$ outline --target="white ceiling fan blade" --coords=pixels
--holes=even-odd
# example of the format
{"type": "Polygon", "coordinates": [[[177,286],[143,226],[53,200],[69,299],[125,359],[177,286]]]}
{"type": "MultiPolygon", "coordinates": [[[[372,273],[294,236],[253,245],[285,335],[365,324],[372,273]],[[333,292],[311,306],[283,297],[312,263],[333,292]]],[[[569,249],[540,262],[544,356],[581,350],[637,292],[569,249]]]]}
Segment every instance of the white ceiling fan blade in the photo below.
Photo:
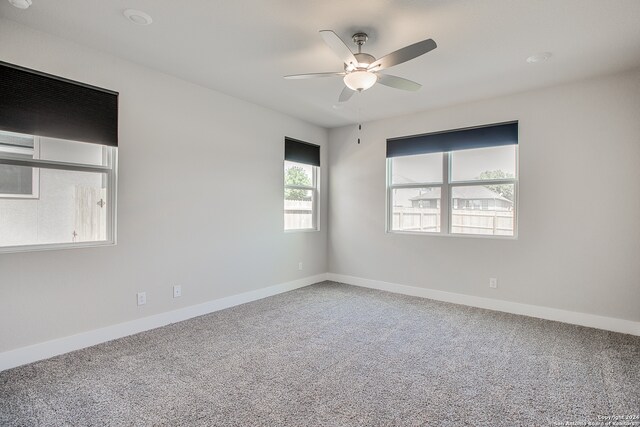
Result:
{"type": "Polygon", "coordinates": [[[339,101],[340,103],[348,101],[353,95],[355,92],[349,88],[345,86],[341,93],[339,97],[339,101]]]}
{"type": "Polygon", "coordinates": [[[378,74],[378,83],[394,88],[403,90],[412,91],[417,91],[422,87],[421,84],[415,82],[410,80],[395,76],[391,75],[383,74],[378,74]]]}
{"type": "Polygon", "coordinates": [[[376,71],[382,70],[408,61],[422,55],[436,48],[437,44],[431,38],[405,47],[391,53],[373,62],[368,68],[369,70],[376,71]]]}
{"type": "Polygon", "coordinates": [[[340,59],[346,64],[353,64],[357,66],[358,62],[351,50],[348,47],[339,37],[336,33],[330,30],[321,30],[320,34],[325,42],[340,59]]]}
{"type": "Polygon", "coordinates": [[[289,75],[283,77],[286,79],[304,79],[319,78],[326,77],[343,76],[347,73],[341,72],[327,72],[323,73],[313,73],[301,74],[289,75]]]}

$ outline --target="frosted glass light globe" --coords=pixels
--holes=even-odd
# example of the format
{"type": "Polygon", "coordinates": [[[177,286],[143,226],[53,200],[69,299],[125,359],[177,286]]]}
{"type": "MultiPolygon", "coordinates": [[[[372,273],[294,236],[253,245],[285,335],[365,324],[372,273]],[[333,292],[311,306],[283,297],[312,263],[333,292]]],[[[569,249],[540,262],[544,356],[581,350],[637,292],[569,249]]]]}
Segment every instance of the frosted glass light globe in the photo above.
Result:
{"type": "Polygon", "coordinates": [[[346,86],[355,91],[362,91],[367,89],[371,87],[375,84],[377,80],[377,76],[373,73],[366,71],[353,71],[353,72],[346,74],[344,78],[344,82],[346,86]]]}
{"type": "Polygon", "coordinates": [[[22,9],[26,9],[32,4],[32,0],[9,0],[10,5],[11,4],[17,8],[22,9]]]}

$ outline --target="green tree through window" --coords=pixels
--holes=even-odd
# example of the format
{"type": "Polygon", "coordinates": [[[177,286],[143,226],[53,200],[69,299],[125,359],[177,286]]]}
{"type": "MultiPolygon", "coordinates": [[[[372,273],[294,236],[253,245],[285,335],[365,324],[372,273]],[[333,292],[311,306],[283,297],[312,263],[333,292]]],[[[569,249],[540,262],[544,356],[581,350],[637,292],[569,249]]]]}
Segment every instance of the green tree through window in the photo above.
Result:
{"type": "MultiPolygon", "coordinates": [[[[501,184],[497,185],[486,185],[486,187],[505,198],[513,202],[514,198],[514,186],[511,184],[501,184]]],[[[512,173],[507,173],[501,170],[489,170],[481,173],[478,177],[478,179],[510,179],[515,177],[512,173]]]]}
{"type": "MultiPolygon", "coordinates": [[[[298,166],[293,166],[287,169],[285,179],[285,184],[288,185],[311,186],[311,180],[303,168],[298,166]]],[[[288,200],[311,200],[307,190],[286,188],[285,191],[285,198],[288,200]]]]}

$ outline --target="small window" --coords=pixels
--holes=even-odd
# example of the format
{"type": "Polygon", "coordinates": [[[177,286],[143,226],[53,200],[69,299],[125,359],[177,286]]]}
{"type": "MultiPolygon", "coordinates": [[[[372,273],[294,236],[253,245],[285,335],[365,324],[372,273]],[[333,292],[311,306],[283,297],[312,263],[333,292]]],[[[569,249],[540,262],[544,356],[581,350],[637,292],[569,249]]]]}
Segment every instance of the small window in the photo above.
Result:
{"type": "Polygon", "coordinates": [[[461,235],[516,236],[517,162],[517,123],[506,124],[412,137],[402,140],[389,140],[387,144],[388,158],[387,163],[388,179],[388,231],[461,235]]]}
{"type": "Polygon", "coordinates": [[[285,161],[284,176],[285,181],[284,192],[284,218],[285,230],[313,230],[317,229],[316,218],[316,207],[317,193],[316,189],[317,177],[317,167],[300,163],[285,161]]]}
{"type": "Polygon", "coordinates": [[[0,187],[2,192],[0,196],[0,251],[5,252],[105,244],[115,243],[115,168],[117,148],[46,137],[37,137],[0,131],[0,187]],[[9,140],[18,144],[7,144],[9,140]]]}
{"type": "Polygon", "coordinates": [[[306,231],[318,230],[318,220],[320,147],[315,145],[285,137],[284,186],[284,231],[306,231]]]}
{"type": "Polygon", "coordinates": [[[118,93],[113,91],[0,61],[0,99],[3,107],[0,116],[0,252],[11,252],[115,244],[116,183],[118,132],[118,93]]]}

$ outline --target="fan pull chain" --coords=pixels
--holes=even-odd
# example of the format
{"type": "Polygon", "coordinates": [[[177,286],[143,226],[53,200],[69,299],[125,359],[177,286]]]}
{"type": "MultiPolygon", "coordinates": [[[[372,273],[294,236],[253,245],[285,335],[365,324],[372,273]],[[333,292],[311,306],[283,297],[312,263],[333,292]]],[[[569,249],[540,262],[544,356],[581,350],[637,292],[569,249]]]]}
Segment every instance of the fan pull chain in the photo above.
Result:
{"type": "Polygon", "coordinates": [[[361,119],[361,105],[360,101],[361,96],[361,92],[357,92],[357,106],[356,110],[357,114],[356,120],[358,124],[357,139],[358,146],[361,142],[361,132],[362,128],[361,119]]]}

